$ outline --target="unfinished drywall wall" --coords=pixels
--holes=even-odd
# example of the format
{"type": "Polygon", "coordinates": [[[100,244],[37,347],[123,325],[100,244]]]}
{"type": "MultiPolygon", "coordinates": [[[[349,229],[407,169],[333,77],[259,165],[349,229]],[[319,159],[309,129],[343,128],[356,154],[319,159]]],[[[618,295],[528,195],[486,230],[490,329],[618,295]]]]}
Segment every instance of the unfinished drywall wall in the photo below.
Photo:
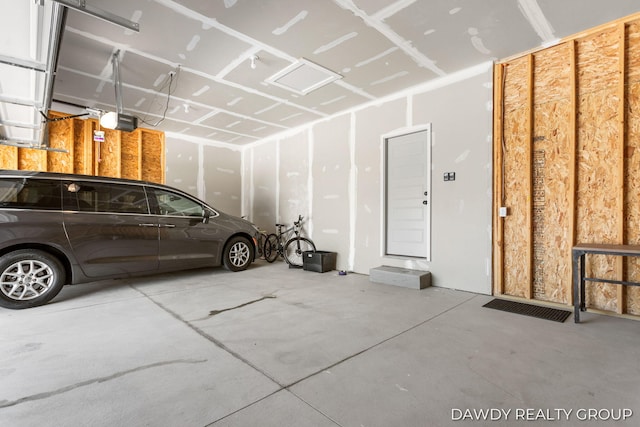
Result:
{"type": "MultiPolygon", "coordinates": [[[[281,219],[278,215],[279,196],[278,187],[278,165],[279,141],[269,141],[269,142],[258,145],[244,152],[245,158],[245,162],[250,169],[250,185],[249,192],[250,196],[249,217],[260,229],[268,231],[270,233],[275,231],[275,223],[278,221],[287,221],[291,216],[285,214],[281,219]]],[[[293,158],[298,159],[297,155],[293,158]]]]}
{"type": "MultiPolygon", "coordinates": [[[[636,153],[639,113],[638,77],[640,73],[640,17],[635,15],[580,34],[552,47],[504,61],[496,66],[496,131],[494,144],[496,148],[496,197],[494,210],[506,205],[510,215],[496,220],[494,250],[496,262],[494,283],[496,293],[567,304],[573,303],[571,247],[578,243],[638,244],[637,219],[640,215],[637,191],[640,175],[636,153]]],[[[587,288],[587,305],[592,308],[620,313],[640,314],[637,290],[604,283],[588,283],[587,288]]],[[[621,257],[588,256],[587,277],[620,280],[637,280],[639,273],[637,260],[624,261],[621,257]]]]}
{"type": "Polygon", "coordinates": [[[204,172],[204,198],[214,206],[223,211],[230,214],[241,216],[241,151],[208,146],[203,146],[204,172]]]}
{"type": "Polygon", "coordinates": [[[310,193],[309,182],[309,158],[310,148],[307,142],[307,131],[279,140],[278,150],[286,155],[279,156],[278,178],[279,196],[278,212],[282,213],[281,220],[289,225],[301,215],[305,218],[303,229],[305,233],[310,233],[308,220],[310,216],[311,202],[309,197],[310,193]],[[295,152],[295,156],[285,154],[295,152]]]}
{"type": "Polygon", "coordinates": [[[167,184],[183,190],[203,200],[215,208],[233,215],[241,216],[243,211],[242,198],[242,158],[241,151],[228,146],[214,145],[204,140],[187,139],[180,135],[174,134],[167,134],[166,143],[166,180],[167,184]]]}
{"type": "Polygon", "coordinates": [[[406,126],[408,99],[404,97],[379,105],[374,105],[354,113],[355,117],[354,138],[354,150],[356,170],[356,190],[352,197],[352,203],[355,207],[355,226],[352,258],[354,271],[367,272],[371,267],[380,265],[380,257],[383,251],[382,212],[382,185],[384,178],[381,172],[383,152],[382,145],[382,137],[406,126]]]}
{"type": "Polygon", "coordinates": [[[487,294],[491,294],[491,267],[492,143],[492,72],[488,71],[446,87],[413,96],[413,123],[432,122],[432,195],[431,199],[432,219],[432,258],[429,268],[437,285],[487,294]],[[455,172],[455,181],[444,181],[444,172],[455,172]]]}
{"type": "Polygon", "coordinates": [[[172,137],[167,137],[166,144],[166,172],[166,183],[171,186],[181,189],[194,195],[199,195],[198,189],[200,162],[200,146],[197,144],[179,140],[172,137]]]}
{"type": "Polygon", "coordinates": [[[248,147],[244,152],[245,172],[251,175],[251,182],[244,190],[253,194],[249,216],[258,223],[276,213],[277,220],[289,223],[296,217],[301,205],[300,194],[308,190],[309,214],[308,230],[319,249],[338,252],[337,268],[368,274],[370,269],[384,264],[432,271],[435,285],[490,294],[491,286],[490,268],[491,192],[491,130],[492,64],[484,64],[473,69],[367,106],[317,122],[292,135],[286,135],[248,147]],[[432,160],[433,164],[432,262],[413,258],[384,256],[382,251],[383,217],[382,183],[384,179],[383,140],[385,135],[402,133],[430,123],[433,130],[432,160]],[[445,183],[439,180],[441,171],[456,171],[456,181],[445,183]]]}
{"type": "Polygon", "coordinates": [[[313,184],[312,203],[313,225],[313,238],[318,250],[337,252],[337,263],[345,269],[348,263],[343,257],[348,256],[350,249],[350,199],[353,191],[350,180],[351,161],[350,144],[351,117],[347,113],[329,121],[318,123],[313,130],[313,134],[311,174],[313,184]]]}

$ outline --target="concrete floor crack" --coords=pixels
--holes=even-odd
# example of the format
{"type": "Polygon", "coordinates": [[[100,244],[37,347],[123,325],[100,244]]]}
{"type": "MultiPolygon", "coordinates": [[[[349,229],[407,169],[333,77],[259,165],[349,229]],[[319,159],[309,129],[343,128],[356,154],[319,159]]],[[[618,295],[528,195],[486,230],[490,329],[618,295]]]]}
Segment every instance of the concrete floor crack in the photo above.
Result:
{"type": "Polygon", "coordinates": [[[407,333],[443,315],[472,300],[477,297],[475,295],[447,309],[416,324],[378,342],[372,345],[350,355],[328,366],[318,370],[289,384],[284,386],[285,389],[290,390],[290,388],[300,383],[325,371],[357,357],[367,352],[407,333]]]}
{"type": "Polygon", "coordinates": [[[177,359],[150,364],[115,373],[111,375],[91,379],[77,383],[51,391],[36,394],[11,401],[4,400],[0,402],[0,409],[10,407],[28,402],[44,399],[74,390],[83,387],[109,381],[134,373],[163,366],[175,364],[192,364],[203,363],[207,361],[206,359],[177,359]]]}
{"type": "Polygon", "coordinates": [[[273,295],[267,295],[257,299],[253,300],[236,306],[219,310],[214,310],[210,311],[209,315],[205,317],[192,320],[195,321],[204,320],[211,317],[224,312],[237,309],[240,308],[262,301],[266,299],[272,299],[277,297],[273,295]]]}
{"type": "MultiPolygon", "coordinates": [[[[192,323],[184,319],[176,313],[165,306],[161,303],[155,300],[141,290],[135,287],[131,287],[146,297],[151,302],[170,315],[177,320],[182,323],[207,340],[234,357],[268,378],[276,384],[282,389],[286,386],[282,384],[264,370],[260,368],[246,358],[241,355],[227,346],[219,340],[203,331],[192,323]]],[[[258,300],[270,297],[266,296],[258,300]]]]}
{"type": "Polygon", "coordinates": [[[239,308],[245,307],[245,306],[271,298],[276,298],[276,297],[272,295],[268,295],[261,298],[244,303],[236,306],[220,310],[216,310],[210,311],[209,316],[213,316],[221,313],[226,311],[233,310],[239,308]]]}

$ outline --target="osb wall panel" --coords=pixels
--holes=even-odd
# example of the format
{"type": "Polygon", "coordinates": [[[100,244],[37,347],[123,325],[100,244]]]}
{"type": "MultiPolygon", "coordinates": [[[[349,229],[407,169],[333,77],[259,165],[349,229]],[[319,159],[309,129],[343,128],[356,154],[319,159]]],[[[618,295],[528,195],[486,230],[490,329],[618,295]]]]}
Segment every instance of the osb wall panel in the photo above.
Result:
{"type": "Polygon", "coordinates": [[[626,83],[631,84],[640,81],[640,22],[632,22],[627,25],[626,35],[626,44],[625,48],[626,52],[626,83]]]}
{"type": "Polygon", "coordinates": [[[533,54],[534,73],[533,86],[534,95],[533,100],[535,105],[541,105],[553,101],[561,100],[566,102],[570,101],[571,93],[570,89],[571,81],[571,50],[569,44],[564,44],[533,54]]]}
{"type": "MultiPolygon", "coordinates": [[[[520,58],[509,63],[505,68],[504,75],[506,83],[504,87],[504,103],[505,113],[518,109],[526,108],[528,104],[528,97],[529,89],[527,83],[527,77],[529,74],[528,62],[526,58],[520,58]]],[[[505,126],[505,130],[511,129],[505,126]]]]}
{"type": "MultiPolygon", "coordinates": [[[[627,146],[625,152],[626,167],[625,172],[626,193],[625,206],[627,224],[625,229],[626,237],[626,243],[640,245],[640,199],[640,150],[640,103],[640,83],[632,83],[627,88],[627,120],[626,124],[627,140],[627,146]]],[[[626,311],[631,314],[640,315],[640,287],[627,287],[626,311]]],[[[625,266],[628,280],[640,282],[640,258],[634,257],[629,257],[625,266]]],[[[634,56],[640,57],[640,49],[636,49],[634,56]]]]}
{"type": "MultiPolygon", "coordinates": [[[[619,235],[618,213],[623,210],[621,195],[618,189],[618,171],[623,169],[618,154],[622,149],[623,137],[620,133],[619,122],[623,120],[619,115],[621,101],[618,90],[621,83],[619,49],[620,37],[617,26],[609,30],[577,42],[576,46],[578,70],[578,174],[577,209],[577,241],[593,243],[622,243],[623,236],[619,235]]],[[[614,285],[589,283],[587,287],[586,295],[589,306],[612,311],[617,310],[617,287],[614,285]]],[[[599,256],[589,256],[586,275],[607,279],[616,279],[615,257],[599,256]]]]}
{"type": "Polygon", "coordinates": [[[145,180],[155,182],[164,182],[165,178],[165,170],[164,165],[165,161],[164,154],[164,134],[160,132],[144,132],[141,136],[141,163],[142,179],[145,180]],[[158,167],[158,165],[162,165],[162,167],[158,167]]]}
{"type": "Polygon", "coordinates": [[[570,303],[570,291],[571,263],[566,254],[570,252],[572,242],[568,233],[572,219],[570,207],[571,181],[570,176],[571,155],[569,135],[571,131],[570,126],[571,105],[568,99],[561,101],[557,101],[536,105],[534,120],[534,135],[533,230],[534,259],[533,272],[534,298],[542,300],[563,303],[570,303]]]}
{"type": "MultiPolygon", "coordinates": [[[[618,235],[617,213],[622,209],[621,202],[618,195],[615,171],[621,167],[613,153],[619,149],[617,142],[619,137],[616,124],[618,103],[620,100],[615,97],[615,91],[602,91],[580,98],[580,109],[585,112],[579,117],[578,158],[579,167],[578,172],[577,216],[577,241],[589,243],[622,243],[622,236],[618,235]]],[[[615,285],[588,283],[587,288],[587,305],[595,307],[615,311],[617,306],[615,285]]],[[[586,276],[608,279],[615,279],[615,258],[606,256],[588,256],[586,276]]]]}
{"type": "Polygon", "coordinates": [[[617,25],[601,32],[579,40],[578,39],[576,48],[577,52],[578,74],[579,79],[578,90],[579,97],[595,91],[602,90],[616,84],[619,78],[618,67],[620,62],[619,53],[619,47],[620,39],[617,25]]]}
{"type": "MultiPolygon", "coordinates": [[[[627,223],[625,230],[626,243],[640,245],[640,184],[640,134],[640,22],[634,22],[627,25],[626,38],[626,118],[625,129],[627,136],[625,155],[626,166],[625,171],[625,210],[627,223]]],[[[624,307],[627,313],[640,315],[640,287],[627,287],[626,294],[626,299],[624,307]]],[[[628,280],[640,282],[640,259],[635,257],[629,257],[625,265],[626,276],[628,280]]]]}
{"type": "Polygon", "coordinates": [[[533,293],[535,299],[563,303],[570,303],[570,288],[571,262],[566,255],[571,249],[571,238],[567,235],[572,219],[570,212],[571,176],[571,115],[572,111],[571,96],[571,86],[570,47],[566,44],[534,54],[533,102],[534,108],[533,133],[534,149],[533,160],[533,293]]]}
{"type": "Polygon", "coordinates": [[[141,166],[141,159],[140,155],[141,151],[141,130],[137,130],[130,133],[122,133],[121,138],[121,177],[131,179],[142,179],[141,166]]]}
{"type": "Polygon", "coordinates": [[[18,151],[18,169],[23,170],[42,171],[46,171],[47,165],[47,152],[45,151],[33,149],[19,148],[18,151]]]}
{"type": "MultiPolygon", "coordinates": [[[[503,127],[504,140],[493,143],[503,145],[504,163],[496,163],[496,177],[505,181],[504,194],[496,194],[495,210],[505,202],[510,214],[502,220],[503,235],[496,238],[495,252],[506,259],[502,271],[494,271],[494,278],[505,282],[502,293],[515,296],[526,296],[521,287],[532,286],[531,298],[568,304],[572,302],[571,246],[576,242],[595,243],[640,244],[640,20],[640,13],[557,45],[498,65],[508,70],[503,90],[494,89],[497,95],[505,93],[495,101],[504,103],[503,116],[495,118],[503,127]],[[531,276],[526,284],[506,286],[507,282],[527,279],[520,271],[510,272],[509,268],[523,269],[523,263],[515,263],[530,243],[532,247],[531,276]],[[532,129],[527,128],[527,97],[531,90],[532,129]],[[532,151],[525,164],[517,158],[532,140],[532,151]],[[532,75],[520,70],[525,63],[533,64],[532,75]],[[531,220],[526,230],[515,230],[527,226],[527,214],[531,220]],[[516,185],[516,179],[532,185],[516,185]]],[[[587,283],[587,306],[614,312],[640,315],[640,288],[598,283],[587,283]]],[[[588,256],[587,275],[594,277],[640,281],[640,259],[631,258],[623,262],[616,257],[588,256]]]]}
{"type": "MultiPolygon", "coordinates": [[[[0,146],[0,168],[11,169],[72,173],[148,180],[153,182],[164,183],[165,160],[164,155],[164,133],[157,131],[140,128],[130,133],[111,130],[105,130],[105,142],[94,142],[94,131],[100,128],[96,119],[88,119],[72,118],[49,122],[49,146],[57,151],[20,148],[8,146],[0,146]]],[[[66,115],[51,111],[50,118],[60,118],[66,115]]]]}
{"type": "Polygon", "coordinates": [[[503,285],[505,294],[523,297],[528,295],[531,281],[528,255],[530,242],[530,232],[528,228],[529,202],[528,190],[529,186],[528,169],[526,163],[529,156],[530,146],[527,127],[529,110],[529,92],[526,82],[530,72],[528,62],[524,58],[508,65],[505,69],[505,76],[506,80],[504,106],[505,112],[504,123],[504,173],[505,203],[511,210],[509,220],[504,222],[503,237],[505,244],[510,250],[504,253],[503,263],[504,267],[503,285]]]}
{"type": "Polygon", "coordinates": [[[66,141],[72,150],[73,156],[74,173],[89,175],[93,175],[96,173],[94,165],[93,152],[93,132],[97,126],[95,121],[90,121],[74,120],[73,123],[74,132],[72,141],[66,141]]]}
{"type": "Polygon", "coordinates": [[[105,130],[105,135],[104,142],[98,143],[95,145],[97,146],[96,151],[98,166],[98,176],[119,177],[121,173],[120,168],[120,146],[121,140],[120,136],[123,132],[112,130],[105,130]]]}
{"type": "Polygon", "coordinates": [[[67,141],[74,141],[74,123],[70,120],[63,120],[50,123],[49,136],[49,146],[52,148],[70,151],[68,153],[52,151],[47,153],[47,171],[65,173],[74,173],[73,152],[74,146],[67,141]]]}
{"type": "Polygon", "coordinates": [[[5,169],[18,170],[18,148],[16,147],[8,146],[4,145],[0,145],[0,160],[1,168],[5,169]]]}

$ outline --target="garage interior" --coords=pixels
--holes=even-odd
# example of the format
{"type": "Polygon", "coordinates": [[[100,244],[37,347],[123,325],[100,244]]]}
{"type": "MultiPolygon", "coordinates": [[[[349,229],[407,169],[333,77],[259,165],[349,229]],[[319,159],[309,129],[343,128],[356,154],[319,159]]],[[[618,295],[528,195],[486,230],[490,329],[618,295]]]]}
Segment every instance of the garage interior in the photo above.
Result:
{"type": "MultiPolygon", "coordinates": [[[[614,423],[617,413],[640,412],[636,339],[640,288],[590,282],[582,324],[556,323],[483,308],[495,296],[565,309],[573,306],[571,247],[578,243],[638,244],[638,129],[640,93],[640,10],[631,2],[524,0],[512,2],[462,0],[427,2],[421,0],[247,1],[163,0],[98,2],[10,0],[0,6],[8,21],[0,34],[0,166],[5,169],[43,170],[142,179],[176,186],[231,214],[243,215],[270,233],[277,222],[291,223],[300,214],[306,217],[305,230],[319,249],[336,252],[338,272],[312,273],[258,260],[247,272],[233,274],[217,269],[67,287],[52,304],[19,312],[2,311],[0,425],[53,425],[314,425],[478,425],[473,409],[504,409],[495,425],[514,425],[517,409],[532,408],[537,421],[580,425],[579,409],[596,410],[594,421],[614,423]],[[415,195],[425,219],[426,253],[420,256],[390,254],[387,245],[387,148],[391,140],[418,132],[428,132],[426,194],[415,195]],[[419,291],[369,282],[370,269],[383,265],[430,272],[433,286],[419,291]],[[105,129],[99,119],[111,112],[137,117],[137,130],[105,129]],[[95,141],[95,130],[104,131],[104,142],[95,141]]],[[[636,260],[593,256],[586,267],[591,276],[636,282],[640,269],[636,260]]]]}

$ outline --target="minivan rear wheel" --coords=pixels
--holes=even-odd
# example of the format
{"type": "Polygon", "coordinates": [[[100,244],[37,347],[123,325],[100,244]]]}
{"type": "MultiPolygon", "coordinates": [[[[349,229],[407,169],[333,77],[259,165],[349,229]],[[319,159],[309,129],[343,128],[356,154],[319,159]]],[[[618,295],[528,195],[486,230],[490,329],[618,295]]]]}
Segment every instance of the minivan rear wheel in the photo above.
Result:
{"type": "Polygon", "coordinates": [[[11,309],[23,309],[42,305],[54,298],[61,290],[65,282],[65,275],[63,266],[57,258],[43,251],[37,250],[23,249],[8,253],[0,257],[0,306],[11,309]]]}
{"type": "Polygon", "coordinates": [[[233,271],[239,271],[246,270],[253,260],[253,246],[248,239],[240,236],[236,236],[229,241],[225,247],[223,258],[224,267],[228,270],[233,271]]]}

